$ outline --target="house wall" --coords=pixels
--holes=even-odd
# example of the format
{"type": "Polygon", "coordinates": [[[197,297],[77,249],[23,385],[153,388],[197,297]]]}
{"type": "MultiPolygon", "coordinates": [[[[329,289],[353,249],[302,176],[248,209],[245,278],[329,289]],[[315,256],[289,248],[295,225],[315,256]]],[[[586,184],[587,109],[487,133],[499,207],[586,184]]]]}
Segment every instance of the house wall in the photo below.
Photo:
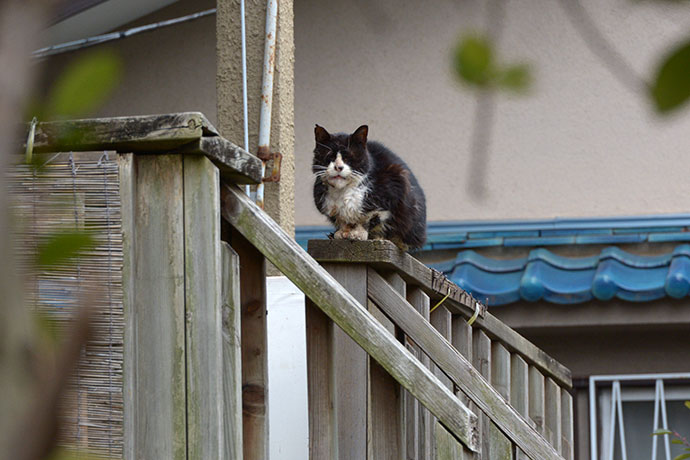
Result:
{"type": "MultiPolygon", "coordinates": [[[[369,123],[371,138],[380,140],[402,156],[411,166],[426,191],[430,221],[449,220],[548,218],[556,216],[596,216],[645,214],[687,211],[684,197],[690,190],[683,165],[687,161],[689,110],[665,120],[656,117],[644,93],[634,93],[614,78],[599,58],[591,52],[566,15],[561,2],[508,2],[500,26],[499,54],[504,61],[530,61],[536,81],[530,93],[523,97],[500,95],[497,99],[487,162],[487,196],[481,201],[469,195],[470,153],[475,107],[475,95],[461,87],[451,72],[451,52],[461,31],[482,30],[487,21],[486,2],[450,0],[420,3],[414,0],[334,0],[326,4],[315,0],[295,1],[296,73],[296,168],[298,176],[296,194],[298,225],[327,223],[313,208],[307,170],[311,160],[314,122],[334,131],[352,131],[361,124],[369,123]]],[[[658,59],[677,39],[684,37],[690,9],[673,3],[582,0],[583,4],[614,49],[641,75],[650,76],[658,59]]]]}

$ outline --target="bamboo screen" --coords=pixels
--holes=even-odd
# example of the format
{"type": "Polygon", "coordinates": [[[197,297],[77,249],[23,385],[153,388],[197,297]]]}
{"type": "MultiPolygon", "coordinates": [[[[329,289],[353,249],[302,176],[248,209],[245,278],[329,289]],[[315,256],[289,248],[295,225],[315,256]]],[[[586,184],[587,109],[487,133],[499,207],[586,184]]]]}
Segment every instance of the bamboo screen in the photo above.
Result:
{"type": "Polygon", "coordinates": [[[61,421],[61,444],[68,447],[77,447],[108,458],[122,458],[123,440],[122,368],[123,358],[122,259],[122,241],[117,154],[97,153],[63,153],[47,157],[38,172],[26,166],[17,166],[10,175],[11,195],[19,231],[15,240],[20,266],[26,269],[25,300],[30,307],[49,317],[58,329],[79,305],[86,291],[96,289],[99,293],[91,307],[96,310],[93,339],[83,352],[78,369],[72,377],[71,387],[63,402],[61,421]],[[83,256],[47,271],[37,271],[33,262],[40,242],[48,236],[63,229],[85,229],[93,234],[96,244],[83,256]]]}

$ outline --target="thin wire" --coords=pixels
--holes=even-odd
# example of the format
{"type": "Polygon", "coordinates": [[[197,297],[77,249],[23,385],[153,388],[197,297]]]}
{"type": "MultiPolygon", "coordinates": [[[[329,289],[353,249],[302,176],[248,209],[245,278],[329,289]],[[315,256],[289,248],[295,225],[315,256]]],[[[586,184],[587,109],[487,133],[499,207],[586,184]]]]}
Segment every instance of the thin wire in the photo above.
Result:
{"type": "Polygon", "coordinates": [[[217,8],[213,8],[177,18],[136,27],[122,31],[99,35],[41,48],[32,52],[32,57],[39,59],[104,43],[129,37],[140,33],[152,31],[162,28],[186,22],[202,18],[216,13],[217,8]]]}
{"type": "MultiPolygon", "coordinates": [[[[78,169],[79,169],[74,160],[73,152],[70,152],[69,157],[69,164],[71,169],[74,215],[75,230],[77,230],[79,226],[78,203],[77,194],[76,177],[78,169]]],[[[82,402],[82,391],[80,367],[78,364],[76,369],[77,395],[76,434],[77,439],[81,439],[81,424],[82,402]]],[[[79,298],[81,294],[81,283],[80,258],[77,254],[76,259],[76,265],[77,275],[76,282],[77,284],[76,297],[79,298]]],[[[83,349],[79,356],[83,357],[84,352],[83,349]]]]}

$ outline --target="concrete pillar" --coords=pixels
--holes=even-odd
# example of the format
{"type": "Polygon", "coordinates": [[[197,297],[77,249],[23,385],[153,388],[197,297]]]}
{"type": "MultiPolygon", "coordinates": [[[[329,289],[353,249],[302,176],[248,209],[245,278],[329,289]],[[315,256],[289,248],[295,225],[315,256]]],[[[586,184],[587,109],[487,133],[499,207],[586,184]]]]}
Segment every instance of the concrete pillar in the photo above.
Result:
{"type": "MultiPolygon", "coordinates": [[[[280,183],[266,183],[265,198],[265,209],[288,234],[294,235],[294,69],[293,0],[278,0],[278,15],[277,46],[275,67],[271,139],[270,147],[272,152],[280,152],[283,156],[280,183]]],[[[239,145],[243,145],[242,73],[241,50],[241,20],[239,0],[217,0],[217,108],[218,128],[223,136],[239,145]]],[[[257,154],[258,136],[265,28],[267,0],[245,0],[247,47],[247,79],[250,152],[257,154]]]]}

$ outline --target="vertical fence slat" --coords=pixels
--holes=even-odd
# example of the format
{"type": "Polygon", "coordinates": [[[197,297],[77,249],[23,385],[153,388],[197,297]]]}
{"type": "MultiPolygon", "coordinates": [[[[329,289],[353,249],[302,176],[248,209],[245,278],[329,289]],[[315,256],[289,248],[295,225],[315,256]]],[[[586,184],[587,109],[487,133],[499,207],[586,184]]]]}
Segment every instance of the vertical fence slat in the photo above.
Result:
{"type": "MultiPolygon", "coordinates": [[[[510,396],[511,405],[523,416],[529,420],[528,393],[529,395],[528,374],[528,366],[524,359],[517,354],[511,354],[511,377],[510,396]]],[[[516,448],[516,460],[528,460],[528,458],[521,449],[516,448]]]]}
{"type": "MultiPolygon", "coordinates": [[[[405,431],[405,446],[406,460],[421,460],[424,458],[420,451],[420,435],[421,419],[420,421],[422,407],[416,399],[407,390],[403,390],[404,398],[404,407],[403,428],[405,431]]],[[[421,300],[418,298],[421,291],[415,288],[408,289],[406,285],[406,297],[409,303],[414,307],[421,300]]],[[[421,349],[406,336],[404,338],[406,346],[418,360],[422,361],[422,354],[421,349]]]]}
{"type": "MultiPolygon", "coordinates": [[[[473,355],[472,364],[487,381],[491,382],[491,342],[488,336],[481,330],[474,330],[472,348],[473,355]]],[[[490,442],[490,419],[486,414],[482,413],[480,426],[481,452],[481,458],[484,460],[493,460],[490,442]]]]}
{"type": "Polygon", "coordinates": [[[331,357],[332,331],[334,326],[329,317],[307,298],[306,303],[307,366],[309,429],[309,459],[314,460],[335,458],[335,430],[332,395],[332,366],[331,357]]]}
{"type": "Polygon", "coordinates": [[[223,410],[224,422],[225,443],[223,459],[231,460],[242,460],[242,389],[241,366],[241,313],[240,290],[240,274],[239,257],[226,242],[221,242],[222,276],[222,307],[223,329],[223,381],[224,401],[223,410]]]}
{"type": "Polygon", "coordinates": [[[533,366],[529,366],[529,416],[535,424],[536,430],[544,435],[545,406],[544,395],[544,377],[537,368],[533,366]]]}
{"type": "Polygon", "coordinates": [[[125,324],[124,357],[124,457],[128,460],[147,458],[186,459],[185,315],[184,270],[183,170],[181,155],[141,155],[125,154],[121,161],[121,189],[123,237],[123,277],[125,324]]]}
{"type": "MultiPolygon", "coordinates": [[[[491,346],[491,382],[493,387],[504,397],[506,401],[510,401],[510,367],[511,365],[510,354],[506,348],[498,342],[494,342],[491,346]]],[[[491,460],[512,460],[512,443],[492,422],[490,428],[491,460]]]]}
{"type": "MultiPolygon", "coordinates": [[[[422,405],[418,402],[419,412],[419,429],[418,427],[419,440],[418,445],[419,459],[427,460],[432,458],[432,454],[434,447],[435,432],[434,419],[430,412],[422,405]]],[[[430,301],[428,296],[418,287],[408,288],[407,298],[411,305],[428,321],[429,319],[430,301]]],[[[427,368],[431,368],[431,362],[429,358],[425,353],[421,352],[421,361],[427,368]]]]}
{"type": "Polygon", "coordinates": [[[231,237],[231,245],[240,257],[241,270],[240,277],[241,312],[242,318],[241,322],[243,399],[243,447],[245,460],[264,460],[268,458],[268,387],[266,301],[266,283],[265,279],[266,267],[265,257],[237,231],[233,231],[231,237]]]}
{"type": "Polygon", "coordinates": [[[183,159],[184,165],[184,189],[185,273],[187,393],[187,460],[223,458],[224,439],[223,422],[223,386],[221,284],[219,171],[207,157],[199,155],[185,155],[183,159]]]}
{"type": "MultiPolygon", "coordinates": [[[[438,330],[449,342],[452,342],[452,335],[453,331],[452,320],[452,314],[445,306],[441,305],[431,313],[430,321],[434,328],[438,330]]],[[[454,460],[461,457],[463,450],[463,446],[449,434],[446,430],[442,428],[444,438],[446,438],[446,442],[449,446],[447,452],[448,458],[454,460]]],[[[454,385],[451,379],[444,374],[439,368],[434,367],[436,375],[446,384],[452,392],[454,389],[454,385]]],[[[436,430],[437,444],[439,441],[439,430],[436,430]]],[[[440,445],[437,450],[441,449],[440,445]]]]}
{"type": "Polygon", "coordinates": [[[548,376],[545,380],[545,427],[546,437],[549,442],[557,451],[561,452],[561,402],[560,387],[548,376]]]}
{"type": "MultiPolygon", "coordinates": [[[[337,427],[336,439],[338,458],[365,458],[367,446],[367,368],[368,356],[365,351],[354,342],[350,337],[337,326],[333,326],[331,352],[330,359],[332,363],[333,375],[332,389],[333,393],[331,397],[334,404],[335,427],[337,427]]],[[[324,268],[347,290],[364,306],[367,301],[367,272],[366,267],[360,264],[324,264],[324,268]]]]}
{"type": "MultiPolygon", "coordinates": [[[[371,437],[370,441],[369,458],[377,459],[402,458],[406,445],[403,441],[403,416],[402,412],[403,402],[402,388],[386,370],[371,358],[369,364],[370,386],[370,404],[369,416],[371,437]]],[[[374,305],[369,303],[369,308],[373,314],[389,332],[396,335],[396,326],[374,305]]],[[[404,281],[399,275],[393,273],[383,276],[389,284],[404,297],[406,289],[404,281]]]]}
{"type": "Polygon", "coordinates": [[[574,439],[573,400],[571,395],[561,387],[561,449],[561,453],[565,460],[574,460],[574,439]]]}

